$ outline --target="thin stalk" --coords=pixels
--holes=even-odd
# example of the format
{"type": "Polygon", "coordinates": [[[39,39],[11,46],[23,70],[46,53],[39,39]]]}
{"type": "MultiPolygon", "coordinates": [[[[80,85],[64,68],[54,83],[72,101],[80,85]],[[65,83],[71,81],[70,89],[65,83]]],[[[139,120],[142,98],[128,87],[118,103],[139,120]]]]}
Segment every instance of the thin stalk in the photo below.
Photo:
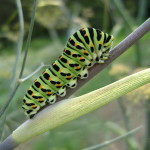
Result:
{"type": "Polygon", "coordinates": [[[41,63],[39,67],[37,69],[27,76],[18,80],[18,82],[22,82],[21,83],[27,80],[37,73],[38,72],[44,67],[49,67],[51,65],[46,65],[43,63],[41,63]]]}
{"type": "Polygon", "coordinates": [[[131,130],[125,134],[121,136],[119,136],[111,140],[107,141],[105,141],[105,142],[101,144],[95,145],[94,146],[83,149],[81,150],[95,150],[108,146],[113,143],[119,140],[126,138],[134,133],[135,133],[144,127],[142,126],[140,126],[136,128],[131,130]]]}
{"type": "MultiPolygon", "coordinates": [[[[10,21],[14,21],[13,20],[17,15],[17,10],[16,10],[13,12],[12,13],[8,19],[5,24],[5,26],[7,26],[12,22],[10,21]]],[[[16,1],[16,3],[17,3],[17,2],[16,1]]],[[[19,3],[20,3],[20,2],[19,1],[19,3]]],[[[2,27],[3,27],[3,26],[2,25],[2,27]]]]}
{"type": "Polygon", "coordinates": [[[23,43],[24,29],[24,22],[22,8],[20,1],[21,0],[16,0],[17,10],[18,8],[19,22],[20,27],[19,25],[20,30],[19,28],[19,33],[17,45],[17,53],[15,65],[13,71],[14,69],[13,73],[13,77],[12,81],[13,89],[11,88],[9,95],[9,97],[6,101],[3,106],[0,110],[0,118],[5,111],[14,95],[17,90],[19,86],[18,84],[16,85],[15,86],[17,77],[17,71],[19,63],[19,60],[21,53],[23,43]]]}
{"type": "Polygon", "coordinates": [[[5,140],[3,139],[4,127],[5,125],[6,115],[3,115],[2,119],[1,117],[0,126],[0,141],[5,140]]]}
{"type": "MultiPolygon", "coordinates": [[[[29,46],[31,41],[31,37],[33,29],[35,14],[36,4],[36,0],[34,0],[33,8],[32,12],[31,21],[30,25],[29,32],[26,45],[25,50],[25,54],[23,60],[23,62],[19,76],[19,78],[21,78],[23,73],[26,60],[29,46]]],[[[0,110],[0,119],[1,117],[4,113],[8,107],[10,103],[15,95],[19,86],[20,86],[20,82],[16,84],[16,85],[11,92],[9,97],[6,101],[2,108],[0,110]]]]}
{"type": "Polygon", "coordinates": [[[130,31],[134,29],[132,27],[135,23],[131,17],[128,13],[128,12],[124,7],[121,1],[117,0],[112,0],[113,3],[117,9],[118,12],[123,19],[128,29],[129,27],[130,31]]]}
{"type": "MultiPolygon", "coordinates": [[[[123,102],[124,102],[122,98],[120,99],[122,100],[118,101],[118,102],[121,112],[125,127],[125,130],[128,131],[130,130],[130,123],[129,116],[126,111],[126,107],[123,102]]],[[[133,149],[131,150],[136,149],[137,150],[137,146],[136,148],[131,147],[130,141],[132,140],[133,142],[134,138],[131,136],[133,135],[131,135],[127,137],[126,142],[126,146],[128,150],[133,149]]]]}
{"type": "MultiPolygon", "coordinates": [[[[131,32],[133,31],[133,27],[132,27],[135,23],[135,21],[130,17],[130,13],[129,15],[128,12],[124,7],[121,1],[119,0],[112,0],[120,15],[123,19],[125,24],[126,24],[127,27],[130,33],[131,32]]],[[[142,60],[140,50],[140,44],[138,41],[135,45],[136,53],[135,51],[136,60],[136,64],[137,66],[141,66],[142,62],[142,60]]]]}
{"type": "Polygon", "coordinates": [[[17,53],[16,52],[16,57],[15,61],[16,60],[13,70],[13,81],[11,85],[12,85],[12,88],[14,88],[14,86],[16,83],[17,77],[18,79],[17,75],[17,71],[19,66],[19,62],[21,54],[23,43],[24,29],[24,20],[23,15],[22,8],[20,0],[16,0],[17,7],[18,11],[19,19],[19,26],[20,30],[19,28],[19,33],[17,45],[16,51],[17,53]]]}
{"type": "MultiPolygon", "coordinates": [[[[121,98],[119,99],[121,100],[117,101],[119,105],[120,110],[122,115],[122,119],[124,123],[126,132],[130,131],[131,128],[130,123],[130,118],[128,113],[127,115],[127,111],[126,108],[127,110],[125,103],[124,105],[125,99],[121,98]]],[[[138,144],[135,138],[131,135],[129,136],[125,139],[125,141],[126,149],[131,150],[138,150],[139,148],[138,144]]]]}
{"type": "Polygon", "coordinates": [[[123,116],[122,119],[123,117],[125,127],[128,132],[130,129],[130,125],[129,124],[130,120],[129,122],[129,116],[128,116],[126,111],[126,107],[123,102],[124,102],[123,99],[122,101],[118,101],[119,106],[121,110],[122,116],[123,116]]]}
{"type": "Polygon", "coordinates": [[[31,40],[33,29],[35,17],[36,8],[37,4],[37,0],[34,0],[32,13],[31,17],[30,28],[29,26],[29,31],[27,39],[27,42],[25,48],[25,52],[23,60],[22,66],[19,77],[20,79],[22,77],[24,70],[27,57],[28,51],[30,46],[31,40]]]}
{"type": "Polygon", "coordinates": [[[143,21],[143,17],[144,18],[147,11],[146,12],[147,8],[148,4],[147,6],[148,0],[141,0],[139,1],[138,2],[138,9],[137,22],[140,23],[143,21]]]}
{"type": "Polygon", "coordinates": [[[108,8],[109,4],[109,0],[105,0],[104,2],[103,0],[104,6],[104,8],[103,15],[104,13],[103,18],[103,30],[106,31],[107,31],[108,27],[108,21],[109,17],[108,14],[109,14],[108,10],[109,12],[108,8]]]}
{"type": "Polygon", "coordinates": [[[1,117],[2,116],[9,105],[14,96],[20,85],[19,82],[15,87],[11,93],[9,97],[3,106],[0,110],[0,119],[1,117]]]}
{"type": "MultiPolygon", "coordinates": [[[[10,99],[11,99],[11,97],[18,87],[17,85],[16,87],[17,71],[19,66],[19,62],[22,49],[23,44],[24,28],[24,20],[23,15],[22,8],[20,0],[16,0],[16,4],[18,12],[19,20],[19,30],[18,41],[16,45],[16,59],[15,64],[13,68],[12,78],[11,80],[12,82],[10,88],[9,97],[0,110],[0,118],[2,113],[3,114],[6,108],[8,107],[10,99]]],[[[2,139],[2,132],[5,130],[3,130],[6,118],[6,113],[5,113],[2,119],[3,120],[0,120],[1,136],[2,139]]],[[[15,11],[8,20],[6,24],[7,24],[14,18],[17,13],[17,11],[15,11]]]]}
{"type": "MultiPolygon", "coordinates": [[[[114,132],[115,134],[122,135],[130,131],[131,129],[127,131],[125,131],[127,130],[123,128],[117,124],[112,122],[107,122],[107,124],[106,124],[108,129],[114,132]]],[[[125,143],[127,147],[125,148],[128,150],[141,150],[138,144],[134,138],[133,139],[133,135],[131,135],[127,137],[124,141],[126,141],[126,143],[125,143]]],[[[119,99],[120,102],[122,99],[119,99]]]]}

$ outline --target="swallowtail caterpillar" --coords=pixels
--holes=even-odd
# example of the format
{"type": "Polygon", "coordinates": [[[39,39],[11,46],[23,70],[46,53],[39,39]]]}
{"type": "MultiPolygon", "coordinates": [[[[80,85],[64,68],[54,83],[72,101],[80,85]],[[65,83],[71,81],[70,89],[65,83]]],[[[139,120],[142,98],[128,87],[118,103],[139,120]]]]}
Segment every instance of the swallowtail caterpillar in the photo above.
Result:
{"type": "Polygon", "coordinates": [[[83,28],[76,32],[69,38],[61,56],[48,68],[43,72],[41,76],[36,79],[32,85],[27,91],[23,99],[23,103],[22,107],[24,110],[27,117],[32,118],[41,108],[47,104],[52,104],[56,102],[56,95],[61,96],[65,96],[66,92],[66,87],[73,88],[75,88],[77,84],[77,78],[84,79],[88,77],[88,69],[92,67],[94,64],[99,63],[104,63],[105,60],[108,59],[112,43],[114,39],[114,37],[113,36],[96,29],[92,28],[83,28]]]}

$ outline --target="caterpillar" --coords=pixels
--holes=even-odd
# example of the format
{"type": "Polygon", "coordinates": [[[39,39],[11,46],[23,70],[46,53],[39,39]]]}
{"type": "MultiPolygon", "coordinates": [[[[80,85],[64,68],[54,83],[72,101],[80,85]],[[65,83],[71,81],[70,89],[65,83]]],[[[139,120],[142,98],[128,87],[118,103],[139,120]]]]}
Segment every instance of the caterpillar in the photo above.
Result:
{"type": "Polygon", "coordinates": [[[108,59],[110,51],[114,38],[113,36],[103,32],[97,29],[91,28],[82,28],[76,32],[69,38],[61,56],[48,68],[39,76],[29,88],[26,93],[23,99],[23,103],[22,107],[24,111],[28,118],[32,119],[36,113],[44,106],[47,104],[52,104],[56,102],[56,95],[61,97],[65,96],[66,92],[66,87],[73,88],[75,88],[77,84],[77,78],[84,79],[88,77],[88,69],[92,67],[94,64],[99,63],[104,63],[105,60],[108,59]]]}

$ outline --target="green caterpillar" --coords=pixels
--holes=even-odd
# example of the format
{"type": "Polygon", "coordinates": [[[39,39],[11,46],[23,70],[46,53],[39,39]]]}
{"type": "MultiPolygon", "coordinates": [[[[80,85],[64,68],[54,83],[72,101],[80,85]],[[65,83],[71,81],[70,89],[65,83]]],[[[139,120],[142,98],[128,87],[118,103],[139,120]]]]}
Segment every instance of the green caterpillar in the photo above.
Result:
{"type": "Polygon", "coordinates": [[[56,99],[56,95],[61,96],[65,96],[66,92],[66,87],[75,88],[77,84],[77,78],[79,78],[84,79],[88,77],[88,68],[92,67],[95,63],[104,63],[105,60],[108,59],[112,42],[115,38],[113,36],[96,29],[92,28],[83,28],[73,34],[69,39],[61,56],[48,68],[43,72],[41,76],[36,79],[33,84],[27,91],[25,95],[23,100],[23,104],[22,108],[23,108],[27,117],[31,118],[44,106],[48,103],[51,104],[55,103],[56,99]]]}

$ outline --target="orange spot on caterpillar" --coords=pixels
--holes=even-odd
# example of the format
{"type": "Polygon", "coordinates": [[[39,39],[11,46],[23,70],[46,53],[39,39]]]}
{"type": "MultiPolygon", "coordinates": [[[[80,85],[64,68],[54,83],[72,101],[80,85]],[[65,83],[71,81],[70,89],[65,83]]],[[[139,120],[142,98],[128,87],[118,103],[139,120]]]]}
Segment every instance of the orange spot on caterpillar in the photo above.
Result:
{"type": "Polygon", "coordinates": [[[60,68],[58,72],[62,72],[62,68],[61,70],[60,68]]]}
{"type": "Polygon", "coordinates": [[[81,68],[78,66],[74,68],[79,69],[81,68]]]}
{"type": "Polygon", "coordinates": [[[57,64],[55,63],[52,64],[53,66],[57,64]]]}
{"type": "Polygon", "coordinates": [[[110,43],[106,43],[103,45],[108,46],[110,45],[110,43]]]}
{"type": "Polygon", "coordinates": [[[103,42],[101,41],[100,40],[99,44],[103,45],[103,42]]]}
{"type": "Polygon", "coordinates": [[[71,78],[71,76],[66,76],[67,79],[71,78]]]}
{"type": "Polygon", "coordinates": [[[47,92],[47,94],[52,94],[52,92],[47,92]]]}
{"type": "Polygon", "coordinates": [[[60,86],[59,87],[63,85],[61,84],[56,84],[56,86],[60,86]]]}
{"type": "Polygon", "coordinates": [[[71,62],[67,61],[67,65],[68,64],[71,62]]]}
{"type": "Polygon", "coordinates": [[[88,51],[84,50],[83,53],[88,53],[88,51]]]}
{"type": "Polygon", "coordinates": [[[41,73],[44,75],[46,72],[41,73]]]}
{"type": "Polygon", "coordinates": [[[38,107],[35,105],[30,106],[33,108],[38,107]]]}
{"type": "Polygon", "coordinates": [[[34,96],[34,93],[32,93],[31,96],[34,96]]]}
{"type": "Polygon", "coordinates": [[[74,42],[74,46],[77,46],[79,44],[75,43],[74,42]]]}
{"type": "Polygon", "coordinates": [[[92,47],[94,47],[94,44],[92,43],[89,45],[92,47]]]}
{"type": "Polygon", "coordinates": [[[72,55],[75,53],[71,52],[69,53],[72,55]]]}
{"type": "Polygon", "coordinates": [[[85,34],[84,33],[84,37],[89,35],[85,34]]]}
{"type": "Polygon", "coordinates": [[[38,99],[38,101],[43,101],[42,97],[41,99],[38,99]]]}
{"type": "Polygon", "coordinates": [[[80,60],[85,58],[83,58],[83,57],[79,57],[80,60]]]}
{"type": "Polygon", "coordinates": [[[42,89],[43,86],[41,84],[39,88],[42,89]]]}
{"type": "Polygon", "coordinates": [[[52,78],[50,76],[48,80],[52,80],[52,78]]]}
{"type": "Polygon", "coordinates": [[[70,41],[73,39],[69,38],[69,42],[70,41]]]}
{"type": "Polygon", "coordinates": [[[64,57],[62,56],[60,56],[60,59],[64,57]]]}

